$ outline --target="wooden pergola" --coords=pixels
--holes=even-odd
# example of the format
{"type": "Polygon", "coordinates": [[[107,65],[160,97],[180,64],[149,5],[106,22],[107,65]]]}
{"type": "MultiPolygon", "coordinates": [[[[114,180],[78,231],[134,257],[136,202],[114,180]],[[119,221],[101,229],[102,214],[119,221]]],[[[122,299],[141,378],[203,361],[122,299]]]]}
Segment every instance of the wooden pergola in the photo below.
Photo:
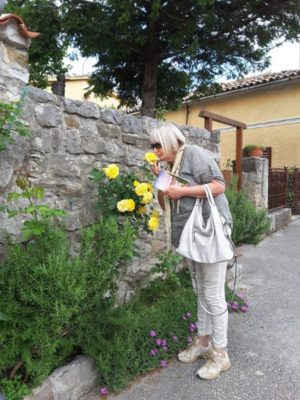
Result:
{"type": "Polygon", "coordinates": [[[242,159],[243,137],[243,130],[247,128],[246,124],[211,112],[204,110],[199,113],[199,117],[204,117],[205,127],[208,131],[212,132],[212,125],[213,121],[215,121],[227,125],[231,126],[236,128],[236,171],[238,178],[237,183],[237,187],[239,191],[242,186],[242,159]]]}

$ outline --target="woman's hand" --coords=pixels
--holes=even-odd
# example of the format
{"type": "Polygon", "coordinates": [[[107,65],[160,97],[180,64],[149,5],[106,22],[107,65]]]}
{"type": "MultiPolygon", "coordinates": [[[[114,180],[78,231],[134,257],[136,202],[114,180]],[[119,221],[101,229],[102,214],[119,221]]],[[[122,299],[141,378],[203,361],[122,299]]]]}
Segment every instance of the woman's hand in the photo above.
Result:
{"type": "Polygon", "coordinates": [[[152,172],[155,176],[158,176],[161,169],[159,164],[160,163],[156,161],[154,164],[150,165],[150,168],[152,172]]]}
{"type": "Polygon", "coordinates": [[[172,200],[175,200],[181,198],[183,195],[182,190],[182,186],[181,186],[176,183],[169,185],[168,189],[163,192],[164,194],[172,200]]]}

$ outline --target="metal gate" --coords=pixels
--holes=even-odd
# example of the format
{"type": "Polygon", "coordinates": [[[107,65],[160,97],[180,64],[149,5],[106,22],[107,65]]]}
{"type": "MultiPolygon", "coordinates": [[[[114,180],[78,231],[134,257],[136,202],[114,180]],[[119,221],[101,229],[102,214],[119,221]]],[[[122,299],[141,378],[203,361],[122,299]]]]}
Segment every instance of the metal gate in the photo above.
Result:
{"type": "Polygon", "coordinates": [[[296,168],[289,170],[289,183],[287,199],[288,207],[291,207],[293,215],[294,213],[295,215],[300,204],[300,170],[299,168],[296,168]]]}
{"type": "Polygon", "coordinates": [[[289,207],[292,209],[292,213],[296,213],[297,208],[300,203],[300,169],[297,168],[289,169],[286,167],[282,168],[269,168],[269,179],[268,202],[268,208],[271,209],[283,207],[289,207]]]}

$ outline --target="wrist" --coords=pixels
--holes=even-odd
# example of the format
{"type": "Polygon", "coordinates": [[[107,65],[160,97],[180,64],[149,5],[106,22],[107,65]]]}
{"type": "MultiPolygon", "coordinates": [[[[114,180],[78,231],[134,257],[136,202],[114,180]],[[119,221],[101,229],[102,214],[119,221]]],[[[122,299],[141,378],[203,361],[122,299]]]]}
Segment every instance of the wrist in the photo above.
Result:
{"type": "Polygon", "coordinates": [[[178,188],[180,197],[183,197],[187,195],[186,192],[185,188],[186,189],[184,186],[179,186],[178,188]]]}

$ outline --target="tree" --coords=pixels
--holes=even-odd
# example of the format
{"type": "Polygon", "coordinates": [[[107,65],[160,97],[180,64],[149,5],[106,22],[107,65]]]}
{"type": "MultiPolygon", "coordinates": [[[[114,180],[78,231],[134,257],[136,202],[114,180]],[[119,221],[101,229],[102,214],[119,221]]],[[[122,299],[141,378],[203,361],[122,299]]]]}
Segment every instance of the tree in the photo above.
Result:
{"type": "Polygon", "coordinates": [[[106,0],[91,1],[68,0],[64,2],[65,29],[72,38],[75,46],[80,48],[84,55],[97,57],[98,61],[91,80],[95,92],[102,95],[113,89],[117,89],[123,103],[134,107],[142,99],[142,114],[154,116],[157,108],[175,108],[185,95],[196,90],[203,92],[223,73],[234,78],[253,70],[262,70],[268,66],[267,54],[273,41],[279,38],[296,39],[300,32],[300,4],[298,0],[293,1],[227,0],[182,0],[178,1],[164,0],[106,0]]]}
{"type": "Polygon", "coordinates": [[[63,60],[67,53],[69,45],[69,40],[64,31],[62,25],[62,18],[56,0],[8,0],[5,10],[6,13],[10,12],[21,16],[31,31],[36,31],[41,33],[40,37],[33,40],[30,48],[29,55],[30,75],[29,79],[32,85],[44,88],[48,86],[48,75],[57,75],[65,73],[68,69],[63,67],[63,60]]]}
{"type": "MultiPolygon", "coordinates": [[[[236,78],[248,72],[265,69],[269,64],[267,53],[277,40],[298,40],[300,33],[300,0],[286,0],[282,2],[269,0],[177,0],[63,0],[61,6],[62,26],[73,46],[79,49],[83,55],[97,57],[96,70],[91,77],[91,88],[97,94],[104,96],[113,90],[118,92],[122,103],[132,107],[141,104],[143,115],[155,116],[158,109],[175,109],[184,96],[191,92],[205,93],[217,87],[213,83],[221,76],[236,78]]],[[[25,0],[26,4],[31,1],[25,0]]]]}

